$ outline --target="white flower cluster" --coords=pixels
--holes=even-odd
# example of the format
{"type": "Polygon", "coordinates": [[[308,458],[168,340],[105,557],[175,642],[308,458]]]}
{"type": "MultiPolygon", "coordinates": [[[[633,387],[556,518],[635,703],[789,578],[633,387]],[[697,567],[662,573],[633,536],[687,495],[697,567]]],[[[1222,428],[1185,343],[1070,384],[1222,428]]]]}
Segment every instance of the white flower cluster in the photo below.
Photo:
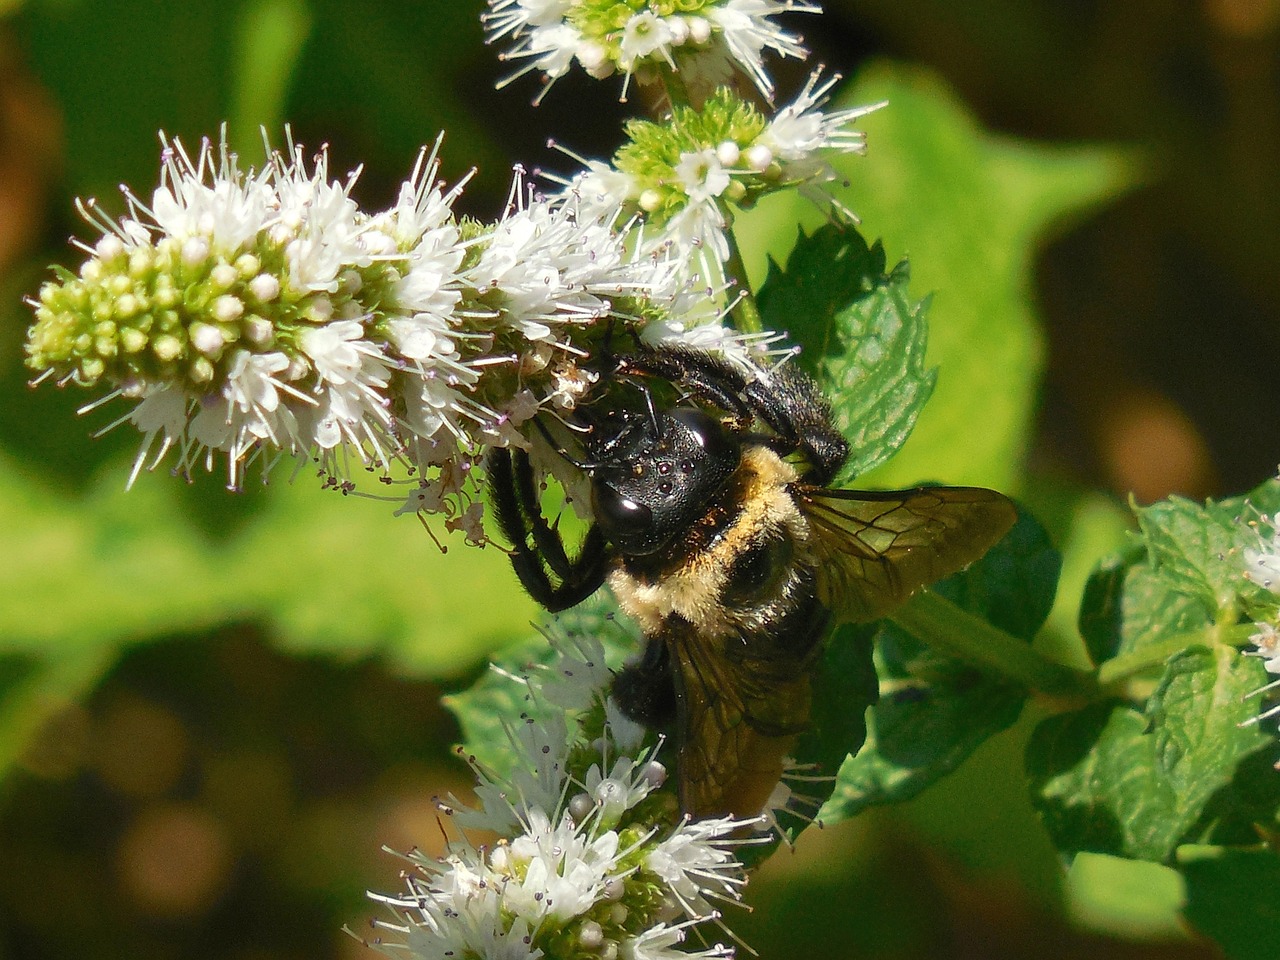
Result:
{"type": "Polygon", "coordinates": [[[703,295],[671,258],[629,250],[618,224],[619,209],[597,204],[589,211],[573,196],[533,196],[518,172],[505,215],[490,226],[460,223],[452,209],[463,184],[447,189],[439,183],[436,149],[426,150],[390,208],[366,214],[350,196],[355,177],[332,181],[324,151],[309,164],[300,148],[270,154],[262,170],[243,172],[224,142],[205,141],[193,159],[178,141],[164,142],[161,182],[148,204],[126,190],[127,214],[114,222],[90,202],[81,209],[102,234],[77,275],[65,272],[42,287],[28,344],[29,364],[43,377],[90,386],[103,381],[137,404],[117,422],[133,422],[145,437],[132,476],[176,453],[176,471],[185,474],[224,455],[232,488],[256,459],[266,471],[279,458],[314,459],[331,485],[347,490],[362,469],[390,476],[393,466],[415,479],[405,510],[444,513],[473,540],[482,537],[470,469],[484,446],[526,443],[520,428],[543,407],[572,408],[599,375],[579,363],[610,321],[641,329],[649,320],[690,313],[690,301],[703,295]]]}
{"type": "Polygon", "coordinates": [[[735,69],[746,74],[766,98],[772,99],[773,84],[764,66],[764,51],[802,59],[808,55],[798,36],[783,29],[774,19],[781,13],[821,13],[819,5],[797,0],[684,0],[678,4],[665,0],[649,0],[641,3],[625,0],[488,0],[490,9],[483,17],[489,42],[508,40],[514,45],[502,57],[522,64],[503,84],[536,70],[546,78],[539,100],[556,80],[568,72],[575,61],[590,75],[601,80],[616,73],[645,80],[658,68],[676,71],[695,100],[731,79],[735,69]]]}
{"type": "Polygon", "coordinates": [[[619,203],[644,226],[639,246],[647,253],[672,259],[703,279],[722,277],[731,253],[729,204],[747,208],[769,192],[795,187],[820,205],[832,205],[853,223],[858,219],[831,196],[828,186],[840,178],[826,157],[829,152],[865,154],[865,135],[851,124],[885,105],[880,103],[826,112],[824,108],[839,78],[814,71],[794,101],[767,117],[726,89],[716,92],[700,109],[678,108],[670,123],[634,122],[629,126],[630,142],[621,148],[611,164],[577,158],[585,169],[563,182],[565,196],[575,197],[585,210],[614,210],[619,203]]]}
{"type": "Polygon", "coordinates": [[[370,896],[392,907],[395,919],[374,921],[379,934],[375,945],[394,957],[476,957],[524,960],[595,956],[608,960],[674,960],[733,957],[734,949],[721,943],[691,953],[679,949],[691,928],[720,921],[716,903],[737,902],[745,879],[733,849],[743,842],[732,835],[753,823],[726,817],[693,822],[677,816],[665,769],[641,743],[645,732],[617,716],[604,694],[610,676],[599,640],[549,633],[560,657],[535,686],[527,680],[532,697],[546,697],[554,709],[538,711],[540,719],[527,716],[508,735],[517,760],[511,774],[499,778],[477,765],[479,808],[469,810],[452,799],[439,807],[457,825],[456,836],[440,860],[410,851],[405,893],[370,896]],[[587,745],[580,727],[565,720],[572,715],[595,717],[591,727],[604,733],[587,745]],[[468,830],[498,833],[499,841],[478,847],[470,840],[468,830]]]}

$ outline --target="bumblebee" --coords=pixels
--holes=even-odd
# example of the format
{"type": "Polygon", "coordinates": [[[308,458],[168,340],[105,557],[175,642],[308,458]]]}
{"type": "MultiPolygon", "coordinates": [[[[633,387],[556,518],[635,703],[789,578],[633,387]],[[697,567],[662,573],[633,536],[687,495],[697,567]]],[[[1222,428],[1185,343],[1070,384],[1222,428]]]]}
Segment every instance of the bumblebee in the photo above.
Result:
{"type": "Polygon", "coordinates": [[[634,353],[610,357],[602,393],[560,421],[581,448],[579,456],[539,421],[542,438],[590,481],[592,524],[572,558],[556,528],[544,516],[535,474],[525,450],[495,448],[486,464],[497,520],[510,543],[514,572],[534,599],[553,612],[576,605],[607,582],[623,611],[638,623],[648,641],[642,656],[615,676],[612,694],[624,713],[651,727],[676,729],[680,800],[687,814],[754,816],[762,811],[810,714],[810,678],[831,625],[881,618],[917,590],[972,563],[1005,534],[1017,517],[1012,502],[994,491],[964,487],[929,487],[887,492],[829,489],[850,451],[816,385],[792,365],[746,371],[714,354],[690,349],[637,347],[634,353]]]}

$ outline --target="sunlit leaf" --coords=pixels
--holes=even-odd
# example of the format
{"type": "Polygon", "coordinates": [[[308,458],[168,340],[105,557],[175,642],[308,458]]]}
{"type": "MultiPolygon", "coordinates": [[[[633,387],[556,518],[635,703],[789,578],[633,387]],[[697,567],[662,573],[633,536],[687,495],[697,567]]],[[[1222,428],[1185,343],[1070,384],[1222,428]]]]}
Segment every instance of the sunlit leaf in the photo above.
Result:
{"type": "Polygon", "coordinates": [[[765,326],[787,332],[802,351],[798,360],[830,399],[835,420],[851,447],[850,457],[836,483],[844,485],[888,459],[904,444],[933,388],[937,372],[924,367],[927,328],[923,305],[910,301],[905,263],[886,275],[884,253],[878,244],[869,248],[855,229],[831,225],[800,238],[784,269],[775,263],[759,296],[765,326]]]}
{"type": "MultiPolygon", "coordinates": [[[[876,666],[881,696],[869,712],[868,742],[841,767],[834,793],[820,814],[824,821],[839,821],[870,806],[905,801],[954,769],[986,739],[1016,721],[1025,701],[1026,691],[983,674],[972,666],[936,653],[895,624],[884,621],[877,636],[876,666]]],[[[1042,624],[1052,604],[1060,560],[1041,528],[1029,515],[1023,514],[1012,531],[980,561],[933,588],[967,611],[977,613],[1014,636],[1029,641],[1042,624]]]]}

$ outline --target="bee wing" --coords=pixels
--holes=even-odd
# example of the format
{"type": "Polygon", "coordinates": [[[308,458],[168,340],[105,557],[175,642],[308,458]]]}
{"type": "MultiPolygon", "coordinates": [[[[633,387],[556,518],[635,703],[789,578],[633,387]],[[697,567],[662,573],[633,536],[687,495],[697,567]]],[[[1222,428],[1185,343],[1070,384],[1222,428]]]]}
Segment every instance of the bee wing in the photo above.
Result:
{"type": "Polygon", "coordinates": [[[902,491],[865,491],[824,489],[797,484],[792,493],[810,525],[819,600],[841,621],[866,621],[882,617],[919,589],[957,571],[976,560],[1003,537],[1016,520],[1016,508],[1005,496],[987,489],[967,487],[925,487],[902,491]]]}
{"type": "Polygon", "coordinates": [[[682,737],[679,756],[681,804],[684,811],[696,817],[727,814],[748,818],[759,814],[782,775],[786,756],[792,752],[797,734],[808,724],[810,696],[809,669],[804,659],[742,654],[752,646],[748,638],[734,636],[727,639],[703,635],[687,625],[674,629],[665,639],[674,661],[678,720],[682,737]]]}

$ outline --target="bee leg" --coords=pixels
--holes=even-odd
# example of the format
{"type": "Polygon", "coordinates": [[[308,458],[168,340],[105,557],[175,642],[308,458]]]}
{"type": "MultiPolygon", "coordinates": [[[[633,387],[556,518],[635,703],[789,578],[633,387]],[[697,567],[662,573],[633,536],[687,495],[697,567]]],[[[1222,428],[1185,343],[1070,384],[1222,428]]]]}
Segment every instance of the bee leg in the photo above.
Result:
{"type": "Polygon", "coordinates": [[[570,558],[558,533],[547,522],[542,513],[530,463],[524,451],[494,448],[487,457],[487,470],[494,509],[503,534],[512,544],[511,560],[515,573],[528,593],[541,605],[554,612],[572,607],[596,591],[604,581],[608,557],[603,536],[595,525],[590,528],[576,558],[570,558]],[[560,583],[552,582],[553,573],[560,583]]]}
{"type": "Polygon", "coordinates": [[[676,693],[671,661],[666,643],[661,637],[651,637],[641,657],[637,660],[627,664],[615,675],[611,691],[613,698],[625,716],[650,729],[667,729],[674,725],[677,712],[676,693]]]}
{"type": "Polygon", "coordinates": [[[618,358],[618,373],[665,379],[699,400],[722,409],[738,418],[745,430],[757,418],[775,434],[765,444],[783,456],[800,452],[810,464],[805,481],[822,487],[830,483],[847,461],[849,450],[847,442],[832,421],[831,409],[812,380],[794,366],[787,363],[751,376],[721,358],[702,351],[686,349],[651,349],[618,358]]]}
{"type": "Polygon", "coordinates": [[[811,465],[804,480],[818,486],[828,486],[841,470],[849,456],[849,445],[834,423],[830,406],[811,379],[792,365],[782,365],[773,370],[768,377],[748,382],[743,389],[743,397],[755,414],[777,434],[777,443],[769,445],[782,455],[799,451],[811,465]]]}

